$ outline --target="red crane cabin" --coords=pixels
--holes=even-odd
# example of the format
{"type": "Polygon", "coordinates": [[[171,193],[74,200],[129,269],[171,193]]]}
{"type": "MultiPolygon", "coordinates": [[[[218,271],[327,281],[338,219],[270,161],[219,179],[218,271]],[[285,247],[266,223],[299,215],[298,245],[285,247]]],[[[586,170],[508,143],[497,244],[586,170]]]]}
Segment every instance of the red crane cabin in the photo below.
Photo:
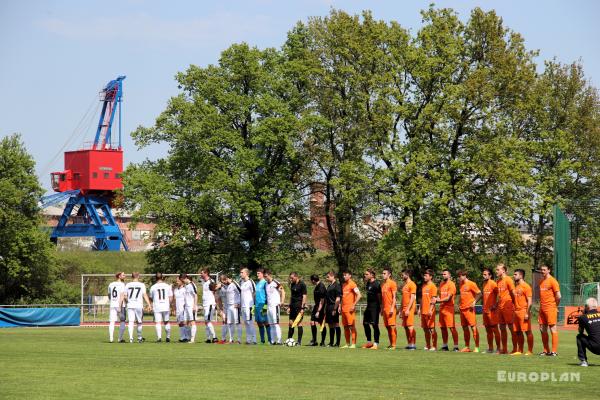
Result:
{"type": "Polygon", "coordinates": [[[58,192],[80,189],[83,194],[98,191],[113,191],[123,188],[122,180],[123,164],[123,151],[120,149],[110,149],[98,150],[89,149],[85,150],[68,151],[64,153],[64,159],[65,171],[51,173],[53,189],[58,192]]]}

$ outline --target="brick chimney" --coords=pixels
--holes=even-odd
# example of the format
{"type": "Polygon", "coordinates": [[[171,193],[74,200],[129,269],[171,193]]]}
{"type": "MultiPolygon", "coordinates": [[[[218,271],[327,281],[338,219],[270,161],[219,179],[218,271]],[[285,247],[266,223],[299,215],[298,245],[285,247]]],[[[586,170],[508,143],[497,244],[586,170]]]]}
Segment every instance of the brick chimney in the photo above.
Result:
{"type": "Polygon", "coordinates": [[[320,182],[311,182],[310,207],[311,231],[311,239],[314,247],[319,250],[326,251],[331,251],[332,249],[331,243],[329,236],[325,214],[325,193],[326,187],[324,183],[320,182]]]}

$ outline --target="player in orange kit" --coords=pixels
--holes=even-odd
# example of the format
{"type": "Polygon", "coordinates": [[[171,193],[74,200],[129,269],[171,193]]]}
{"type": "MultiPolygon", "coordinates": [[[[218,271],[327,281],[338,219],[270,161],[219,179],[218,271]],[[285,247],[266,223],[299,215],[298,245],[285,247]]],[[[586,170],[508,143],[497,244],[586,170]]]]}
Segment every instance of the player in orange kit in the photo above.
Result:
{"type": "Polygon", "coordinates": [[[361,297],[360,292],[356,284],[352,279],[352,274],[348,271],[344,271],[342,275],[343,278],[341,307],[342,315],[342,325],[343,323],[346,345],[341,348],[356,348],[356,344],[357,336],[355,324],[355,307],[361,297]]]}
{"type": "Polygon", "coordinates": [[[392,273],[390,267],[384,268],[382,273],[383,281],[381,285],[382,305],[381,314],[388,333],[390,344],[387,349],[390,350],[395,350],[396,346],[397,333],[396,328],[396,317],[397,313],[396,308],[396,301],[397,285],[395,281],[391,279],[392,273]]]}
{"type": "Polygon", "coordinates": [[[463,329],[465,346],[460,352],[471,352],[470,345],[470,330],[472,330],[475,345],[474,352],[479,352],[479,335],[476,322],[476,317],[475,306],[476,304],[482,296],[482,294],[480,290],[474,282],[468,279],[465,271],[461,270],[458,273],[460,285],[460,301],[459,305],[461,324],[463,329]]]}
{"type": "Polygon", "coordinates": [[[493,274],[491,269],[485,267],[482,274],[484,280],[483,291],[483,322],[486,329],[488,346],[487,353],[493,353],[494,349],[493,345],[495,340],[497,353],[500,353],[501,349],[500,338],[500,332],[498,328],[498,311],[497,307],[498,293],[497,284],[492,278],[493,274]]]}
{"type": "Polygon", "coordinates": [[[423,275],[424,284],[422,285],[421,294],[422,294],[420,311],[421,323],[424,333],[426,344],[425,350],[435,351],[437,347],[437,333],[435,329],[435,319],[436,315],[435,301],[437,294],[437,288],[432,281],[434,274],[431,269],[426,269],[423,275]]]}
{"type": "Polygon", "coordinates": [[[543,351],[540,355],[556,356],[558,345],[558,334],[556,325],[557,321],[558,308],[561,298],[560,287],[558,281],[550,275],[551,268],[545,265],[540,268],[543,278],[539,283],[540,295],[540,312],[538,318],[539,325],[542,337],[543,347],[543,351]],[[552,352],[548,345],[548,335],[547,328],[550,327],[552,338],[552,352]]]}
{"type": "Polygon", "coordinates": [[[517,343],[517,351],[510,354],[513,355],[520,355],[524,353],[524,333],[527,337],[528,351],[524,355],[531,355],[533,351],[533,335],[531,329],[531,320],[530,315],[532,303],[532,289],[530,285],[526,283],[524,279],[525,275],[525,271],[522,269],[516,269],[514,273],[515,288],[514,290],[515,308],[513,322],[517,343]]]}
{"type": "Polygon", "coordinates": [[[416,309],[416,285],[414,281],[412,281],[411,276],[412,271],[408,270],[402,270],[402,278],[404,282],[402,290],[402,324],[404,328],[407,340],[407,345],[404,349],[411,350],[416,350],[416,332],[414,328],[414,316],[416,309]]]}
{"type": "Polygon", "coordinates": [[[444,351],[449,351],[448,344],[448,329],[450,329],[452,335],[454,346],[454,351],[459,351],[458,344],[458,334],[455,327],[454,306],[456,291],[456,287],[454,283],[451,279],[451,274],[448,269],[444,269],[442,273],[443,280],[440,284],[439,291],[439,297],[437,300],[440,304],[439,322],[442,333],[443,344],[441,350],[444,351]]]}
{"type": "Polygon", "coordinates": [[[500,328],[502,348],[501,354],[508,354],[507,345],[508,347],[508,339],[507,328],[510,329],[513,346],[511,353],[516,351],[516,338],[513,327],[514,303],[514,282],[506,273],[506,267],[502,264],[498,264],[496,268],[498,295],[498,313],[500,328]]]}

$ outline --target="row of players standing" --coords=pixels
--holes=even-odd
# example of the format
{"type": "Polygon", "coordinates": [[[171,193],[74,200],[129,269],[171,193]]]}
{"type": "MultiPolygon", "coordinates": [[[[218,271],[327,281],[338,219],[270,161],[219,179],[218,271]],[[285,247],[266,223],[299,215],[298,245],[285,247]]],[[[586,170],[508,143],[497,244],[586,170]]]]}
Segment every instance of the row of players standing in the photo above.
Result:
{"type": "MultiPolygon", "coordinates": [[[[458,335],[455,328],[454,304],[455,296],[460,295],[460,318],[466,346],[462,351],[470,351],[470,334],[473,333],[476,352],[479,346],[479,336],[475,320],[475,304],[483,297],[484,324],[488,340],[488,352],[492,352],[495,338],[497,353],[507,353],[507,327],[513,340],[513,354],[522,354],[526,335],[530,354],[533,347],[533,337],[531,333],[531,288],[524,280],[524,270],[516,270],[514,274],[515,281],[508,277],[504,265],[500,264],[496,268],[497,281],[492,280],[492,271],[486,268],[483,273],[484,285],[482,293],[464,271],[459,272],[460,288],[458,292],[448,270],[443,270],[439,291],[433,283],[433,272],[426,269],[422,290],[420,316],[428,351],[437,348],[435,304],[440,303],[439,320],[443,341],[442,350],[448,350],[448,330],[452,334],[454,350],[458,350],[458,335]]],[[[240,270],[240,283],[223,274],[219,284],[211,280],[208,269],[201,270],[202,292],[202,304],[207,342],[240,343],[242,339],[242,321],[246,328],[246,344],[257,343],[253,313],[259,328],[261,342],[265,343],[265,332],[269,343],[281,344],[281,331],[279,320],[281,304],[285,304],[285,290],[269,271],[257,270],[258,280],[256,284],[250,279],[248,269],[240,270]],[[217,339],[212,322],[218,309],[223,319],[221,342],[217,339]]],[[[119,280],[110,284],[111,310],[110,340],[112,341],[115,321],[122,320],[118,339],[122,341],[125,314],[122,304],[127,303],[130,341],[133,341],[133,322],[138,323],[138,341],[144,341],[141,335],[142,299],[154,310],[158,341],[161,341],[161,322],[165,327],[168,342],[170,340],[169,309],[172,304],[181,330],[181,341],[194,342],[196,334],[197,288],[188,276],[183,274],[178,277],[176,288],[171,293],[170,286],[162,281],[162,275],[157,273],[157,283],[150,288],[150,301],[145,293],[145,285],[139,281],[139,274],[133,274],[133,281],[124,286],[124,274],[117,274],[119,280]]],[[[320,346],[324,346],[328,325],[330,334],[329,347],[339,346],[341,333],[339,318],[341,314],[347,347],[354,348],[356,344],[355,312],[361,295],[350,273],[345,271],[342,285],[336,281],[336,273],[330,272],[326,275],[328,287],[322,283],[317,275],[310,276],[314,286],[314,304],[310,320],[312,339],[309,345],[317,346],[317,329],[321,330],[320,346]]],[[[392,270],[386,267],[382,274],[382,284],[377,281],[374,270],[367,270],[364,274],[367,296],[367,306],[364,313],[363,324],[367,341],[365,348],[377,349],[379,342],[379,316],[381,315],[388,334],[390,350],[396,347],[396,328],[397,310],[396,301],[397,283],[391,278],[392,270]]],[[[556,330],[556,315],[560,297],[558,283],[550,274],[550,268],[543,266],[544,278],[539,286],[542,298],[539,322],[544,344],[544,354],[555,355],[558,342],[556,330]],[[548,326],[552,334],[552,352],[548,344],[548,326]]],[[[401,315],[409,350],[416,349],[416,333],[413,325],[416,306],[416,285],[412,280],[410,271],[406,270],[401,272],[403,281],[401,315]]],[[[288,339],[294,335],[294,320],[298,325],[298,343],[302,343],[303,329],[301,323],[306,307],[306,286],[295,272],[290,277],[291,299],[287,307],[290,316],[288,339]]]]}

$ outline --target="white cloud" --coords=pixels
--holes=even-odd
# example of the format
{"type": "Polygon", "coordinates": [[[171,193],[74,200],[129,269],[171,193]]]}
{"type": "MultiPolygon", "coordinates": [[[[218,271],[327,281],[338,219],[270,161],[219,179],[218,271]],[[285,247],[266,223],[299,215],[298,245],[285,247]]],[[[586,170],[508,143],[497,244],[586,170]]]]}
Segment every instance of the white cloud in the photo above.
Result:
{"type": "Polygon", "coordinates": [[[241,41],[268,35],[271,22],[269,17],[262,15],[254,15],[244,16],[228,13],[224,13],[182,20],[175,20],[163,19],[143,13],[128,16],[96,17],[85,19],[46,18],[37,21],[36,25],[49,33],[75,40],[101,41],[110,40],[121,40],[152,45],[154,43],[182,46],[186,47],[223,42],[241,41]]]}

